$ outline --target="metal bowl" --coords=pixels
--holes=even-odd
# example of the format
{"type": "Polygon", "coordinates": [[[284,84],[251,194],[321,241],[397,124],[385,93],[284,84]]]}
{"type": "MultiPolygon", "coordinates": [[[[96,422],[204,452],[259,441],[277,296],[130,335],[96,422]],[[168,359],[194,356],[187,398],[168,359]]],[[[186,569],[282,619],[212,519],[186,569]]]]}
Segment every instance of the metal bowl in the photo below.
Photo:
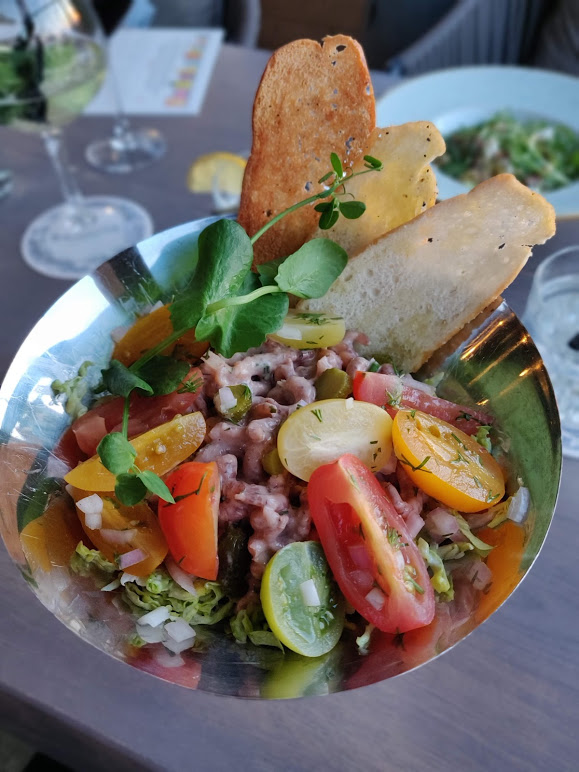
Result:
{"type": "MultiPolygon", "coordinates": [[[[504,602],[528,572],[544,541],[555,509],[561,469],[561,431],[553,389],[537,349],[519,320],[504,302],[497,307],[441,365],[444,375],[438,389],[442,395],[467,404],[489,405],[509,444],[510,481],[521,478],[530,491],[532,506],[523,531],[515,527],[496,529],[498,543],[489,560],[494,561],[494,580],[487,594],[479,598],[476,611],[458,624],[448,614],[422,630],[407,633],[403,638],[375,632],[368,654],[359,654],[352,635],[322,658],[309,659],[277,650],[238,645],[223,634],[210,637],[206,650],[187,657],[185,668],[156,669],[124,641],[132,623],[128,614],[107,603],[91,584],[69,572],[67,560],[54,557],[32,564],[26,560],[19,533],[24,522],[42,511],[41,489],[47,477],[61,477],[66,470],[53,452],[70,421],[61,406],[52,401],[51,381],[72,377],[85,359],[104,364],[112,353],[111,330],[134,321],[134,312],[159,300],[167,301],[187,282],[199,232],[216,218],[208,218],[165,231],[116,256],[69,289],[40,319],[21,347],[8,372],[0,393],[2,480],[0,484],[0,530],[9,553],[40,601],[72,631],[107,654],[172,681],[214,693],[271,699],[335,692],[367,685],[405,672],[433,659],[467,636],[504,602]]],[[[50,539],[39,519],[37,537],[50,539]]],[[[63,540],[70,543],[76,538],[73,528],[63,540]]]]}

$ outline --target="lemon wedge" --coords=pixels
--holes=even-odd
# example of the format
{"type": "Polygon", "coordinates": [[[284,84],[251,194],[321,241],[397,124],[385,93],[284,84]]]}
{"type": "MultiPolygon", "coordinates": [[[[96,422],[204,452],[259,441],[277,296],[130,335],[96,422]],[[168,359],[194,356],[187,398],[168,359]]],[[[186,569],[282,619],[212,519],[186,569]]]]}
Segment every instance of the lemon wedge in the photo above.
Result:
{"type": "Polygon", "coordinates": [[[237,195],[241,194],[242,181],[247,160],[238,155],[227,152],[215,152],[200,156],[190,167],[187,176],[187,186],[190,191],[196,193],[211,193],[216,188],[226,194],[237,195]]]}

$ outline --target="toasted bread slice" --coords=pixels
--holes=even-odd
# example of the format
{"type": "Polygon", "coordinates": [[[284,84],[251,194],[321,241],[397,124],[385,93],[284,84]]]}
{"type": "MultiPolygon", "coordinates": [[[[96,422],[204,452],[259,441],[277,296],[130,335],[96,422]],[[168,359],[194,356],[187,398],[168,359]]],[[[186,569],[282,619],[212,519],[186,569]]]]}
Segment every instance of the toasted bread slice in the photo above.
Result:
{"type": "Polygon", "coordinates": [[[543,243],[555,233],[555,216],[553,208],[540,194],[531,191],[509,174],[502,174],[481,183],[470,192],[442,202],[374,242],[350,261],[342,274],[322,299],[300,301],[298,308],[304,311],[323,311],[344,317],[348,328],[362,331],[368,335],[370,343],[362,348],[362,353],[388,358],[405,371],[414,372],[439,348],[495,299],[515,278],[530,256],[532,245],[543,243]]]}
{"type": "MultiPolygon", "coordinates": [[[[423,121],[376,129],[371,134],[362,154],[372,156],[382,161],[384,166],[381,172],[364,174],[347,183],[346,190],[356,199],[365,203],[366,211],[360,219],[350,220],[341,217],[330,230],[317,229],[310,237],[327,237],[339,243],[350,256],[356,254],[377,238],[412,219],[435,204],[437,193],[436,179],[430,163],[445,152],[445,142],[439,131],[432,123],[423,121]]],[[[354,164],[353,171],[360,171],[365,167],[362,157],[354,164]]]]}
{"type": "MultiPolygon", "coordinates": [[[[310,195],[323,190],[318,180],[331,169],[330,154],[335,151],[346,166],[353,164],[360,155],[375,124],[375,105],[370,76],[361,46],[350,37],[340,35],[325,38],[322,45],[312,40],[297,40],[277,50],[269,60],[256,95],[253,112],[253,145],[244,176],[238,221],[252,236],[268,221],[282,211],[310,195]]],[[[285,217],[268,231],[255,243],[255,260],[257,264],[292,253],[302,245],[317,225],[318,216],[311,207],[305,207],[285,217]]]]}

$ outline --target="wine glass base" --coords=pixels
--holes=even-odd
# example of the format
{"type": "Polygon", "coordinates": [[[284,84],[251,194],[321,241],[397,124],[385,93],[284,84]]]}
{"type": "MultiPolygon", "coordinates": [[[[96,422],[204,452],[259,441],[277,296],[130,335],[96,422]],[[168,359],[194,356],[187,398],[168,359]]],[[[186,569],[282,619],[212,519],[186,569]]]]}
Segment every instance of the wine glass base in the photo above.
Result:
{"type": "Polygon", "coordinates": [[[102,263],[127,248],[152,235],[153,227],[151,217],[143,207],[130,200],[111,196],[92,196],[81,199],[78,205],[62,204],[43,213],[29,225],[22,238],[21,249],[24,261],[37,272],[56,278],[75,279],[93,271],[102,263]]]}
{"type": "Polygon", "coordinates": [[[100,171],[113,174],[125,174],[145,167],[159,159],[165,154],[167,145],[165,140],[161,133],[155,129],[142,128],[128,131],[122,139],[113,137],[105,140],[98,140],[88,145],[85,152],[86,159],[89,164],[100,171]]]}

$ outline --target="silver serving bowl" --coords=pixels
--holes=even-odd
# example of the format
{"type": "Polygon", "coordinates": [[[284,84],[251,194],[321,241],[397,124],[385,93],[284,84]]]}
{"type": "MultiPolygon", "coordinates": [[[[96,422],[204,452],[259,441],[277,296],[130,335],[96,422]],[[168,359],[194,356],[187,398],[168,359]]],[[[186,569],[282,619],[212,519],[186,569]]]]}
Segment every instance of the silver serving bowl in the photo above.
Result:
{"type": "Polygon", "coordinates": [[[408,671],[440,655],[468,635],[504,602],[530,569],[546,537],[556,503],[561,467],[561,436],[559,419],[552,387],[537,349],[517,317],[504,303],[494,310],[451,355],[441,358],[444,375],[438,393],[466,404],[484,404],[493,412],[510,445],[508,456],[512,486],[519,476],[529,489],[532,505],[523,530],[509,524],[496,530],[497,546],[489,558],[495,579],[488,593],[480,597],[475,615],[443,615],[427,628],[398,637],[375,632],[368,654],[360,654],[351,635],[326,656],[314,660],[262,647],[241,646],[223,634],[211,635],[204,651],[186,655],[186,672],[179,668],[161,670],[147,666],[147,656],[126,645],[126,634],[134,627],[130,615],[109,602],[89,582],[69,572],[67,554],[76,536],[74,515],[70,517],[71,533],[54,535],[40,519],[29,537],[50,540],[50,555],[27,561],[20,537],[21,525],[38,510],[39,493],[47,477],[61,477],[66,470],[53,451],[70,422],[62,406],[52,401],[51,381],[72,377],[85,359],[104,364],[112,352],[111,330],[134,322],[134,312],[159,300],[167,301],[187,282],[199,232],[216,218],[208,218],[165,231],[116,256],[74,285],[41,318],[22,345],[9,370],[0,392],[2,479],[0,483],[0,531],[10,555],[43,605],[70,629],[103,652],[172,681],[214,693],[263,698],[283,698],[340,691],[371,684],[408,671]]]}

